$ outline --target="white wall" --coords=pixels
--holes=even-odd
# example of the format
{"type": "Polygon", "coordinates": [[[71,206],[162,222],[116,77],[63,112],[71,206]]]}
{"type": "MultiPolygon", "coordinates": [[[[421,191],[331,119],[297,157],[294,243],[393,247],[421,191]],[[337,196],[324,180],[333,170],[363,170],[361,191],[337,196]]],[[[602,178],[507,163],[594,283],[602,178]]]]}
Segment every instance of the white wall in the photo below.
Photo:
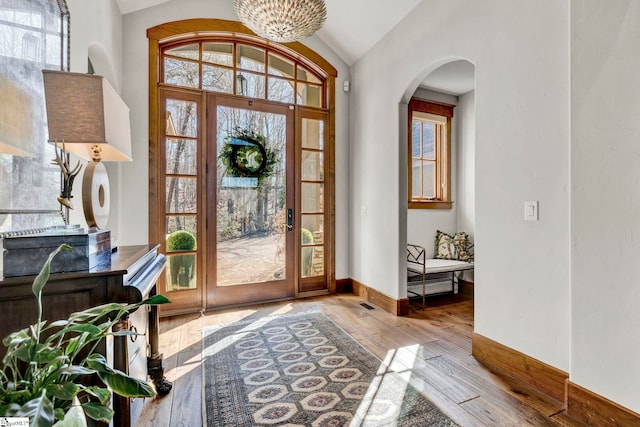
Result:
{"type": "MultiPolygon", "coordinates": [[[[421,87],[417,87],[412,96],[413,97],[425,100],[439,102],[453,105],[457,105],[458,101],[458,97],[454,95],[451,95],[435,91],[421,87]]],[[[454,118],[458,116],[454,116],[454,118]]]]}
{"type": "Polygon", "coordinates": [[[463,119],[458,121],[457,136],[457,195],[456,199],[457,207],[457,231],[466,231],[474,242],[475,228],[475,156],[476,134],[475,105],[475,92],[472,91],[462,95],[458,98],[457,115],[463,119]]]}
{"type": "MultiPolygon", "coordinates": [[[[124,61],[124,98],[131,110],[131,114],[134,164],[123,166],[123,178],[128,187],[123,197],[123,203],[127,207],[126,220],[121,222],[121,244],[139,244],[148,242],[148,40],[145,33],[148,28],[167,22],[193,18],[212,18],[238,20],[231,1],[219,0],[181,0],[168,2],[151,8],[125,15],[123,19],[124,61]]],[[[349,95],[342,91],[342,81],[350,79],[348,66],[316,37],[302,41],[331,63],[338,71],[336,98],[336,254],[336,278],[349,278],[349,259],[348,190],[349,186],[348,167],[349,150],[348,145],[349,95]]]]}
{"type": "Polygon", "coordinates": [[[89,46],[96,42],[101,45],[111,60],[116,80],[111,82],[116,90],[120,90],[122,78],[122,18],[115,0],[95,0],[91,1],[81,0],[67,0],[71,19],[71,53],[70,57],[71,71],[87,73],[87,67],[89,46]]]}
{"type": "MultiPolygon", "coordinates": [[[[427,258],[433,258],[435,250],[435,237],[437,229],[452,234],[457,231],[457,218],[458,214],[457,197],[457,185],[459,172],[457,167],[458,135],[458,124],[465,119],[460,116],[459,109],[455,108],[452,123],[451,148],[451,196],[454,203],[452,209],[407,209],[407,226],[406,230],[408,243],[417,244],[424,247],[427,258]]],[[[439,93],[419,87],[414,93],[412,97],[424,100],[442,102],[454,105],[458,104],[458,97],[456,96],[439,93]]]]}
{"type": "Polygon", "coordinates": [[[640,252],[640,103],[640,3],[636,1],[572,0],[571,5],[571,55],[572,107],[571,134],[572,177],[572,334],[571,381],[639,413],[638,386],[640,382],[640,341],[638,337],[640,289],[637,279],[640,275],[638,256],[640,252]]]}
{"type": "MultiPolygon", "coordinates": [[[[473,91],[459,96],[457,111],[462,120],[458,121],[457,174],[457,230],[467,232],[471,240],[475,245],[475,173],[476,129],[475,92],[473,91]]],[[[474,270],[469,270],[462,273],[461,277],[465,280],[475,282],[474,270]]]]}
{"type": "MultiPolygon", "coordinates": [[[[105,54],[95,71],[108,78],[113,87],[121,93],[122,71],[122,17],[115,0],[67,0],[71,21],[70,30],[70,71],[84,73],[88,71],[89,48],[99,46],[100,51],[105,54]]],[[[112,238],[118,239],[120,219],[122,215],[120,192],[121,182],[120,175],[121,167],[118,163],[105,163],[109,176],[111,191],[111,209],[109,221],[107,227],[111,232],[112,238]]],[[[84,170],[74,180],[73,197],[74,210],[70,211],[70,223],[87,226],[84,216],[82,204],[82,177],[84,170]]],[[[88,162],[84,160],[80,160],[84,165],[88,162]]]]}
{"type": "Polygon", "coordinates": [[[406,156],[402,155],[406,140],[399,131],[399,102],[405,103],[423,78],[439,66],[454,59],[466,59],[476,65],[476,103],[475,238],[476,242],[475,295],[475,329],[478,333],[563,370],[569,370],[569,172],[569,3],[550,0],[531,2],[507,0],[450,0],[446,2],[424,2],[351,68],[354,90],[351,100],[352,134],[351,158],[352,278],[395,298],[405,297],[401,283],[406,221],[406,156]],[[524,200],[540,200],[540,222],[523,221],[524,200]],[[361,215],[361,206],[366,207],[366,216],[361,215]]]}

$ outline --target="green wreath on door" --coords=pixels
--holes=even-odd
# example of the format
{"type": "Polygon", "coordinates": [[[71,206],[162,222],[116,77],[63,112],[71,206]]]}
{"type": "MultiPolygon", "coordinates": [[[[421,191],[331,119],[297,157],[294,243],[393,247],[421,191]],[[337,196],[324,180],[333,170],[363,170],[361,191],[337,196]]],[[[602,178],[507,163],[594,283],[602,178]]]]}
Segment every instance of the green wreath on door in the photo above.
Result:
{"type": "Polygon", "coordinates": [[[220,154],[220,158],[223,164],[226,168],[227,175],[233,177],[241,177],[258,178],[259,181],[273,174],[276,161],[277,161],[277,152],[271,149],[266,146],[266,139],[264,136],[245,129],[235,128],[233,133],[228,135],[225,139],[225,144],[220,154]]]}

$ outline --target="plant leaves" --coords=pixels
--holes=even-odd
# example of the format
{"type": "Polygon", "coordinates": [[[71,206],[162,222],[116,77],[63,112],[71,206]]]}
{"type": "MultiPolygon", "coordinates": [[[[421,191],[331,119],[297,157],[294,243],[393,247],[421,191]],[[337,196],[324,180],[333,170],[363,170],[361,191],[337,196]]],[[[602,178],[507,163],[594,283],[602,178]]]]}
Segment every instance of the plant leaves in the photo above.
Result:
{"type": "Polygon", "coordinates": [[[69,356],[72,353],[78,348],[79,342],[81,338],[80,336],[72,338],[68,341],[67,345],[64,350],[65,355],[69,356]]]}
{"type": "Polygon", "coordinates": [[[151,305],[159,305],[169,303],[171,302],[168,298],[163,295],[155,295],[145,300],[138,304],[151,305]]]}
{"type": "Polygon", "coordinates": [[[12,417],[19,412],[21,406],[15,403],[10,403],[5,406],[6,405],[0,405],[0,414],[2,414],[2,416],[12,417]]]}
{"type": "Polygon", "coordinates": [[[46,390],[42,390],[42,394],[38,397],[30,400],[22,406],[15,416],[20,417],[29,417],[30,421],[30,427],[47,427],[52,426],[55,420],[53,403],[46,397],[46,390]]]}
{"type": "MultiPolygon", "coordinates": [[[[63,244],[51,253],[32,285],[32,291],[36,297],[38,306],[38,319],[31,327],[11,334],[2,340],[8,348],[3,363],[10,368],[0,374],[5,376],[0,383],[0,414],[11,414],[30,417],[30,426],[51,426],[58,419],[57,427],[77,426],[80,418],[85,414],[95,420],[109,422],[113,416],[113,410],[109,407],[111,392],[127,397],[154,397],[155,393],[152,387],[144,381],[136,379],[109,366],[104,356],[97,354],[88,355],[81,365],[69,365],[80,351],[84,359],[86,351],[92,349],[91,344],[111,333],[111,328],[116,321],[141,306],[163,304],[171,302],[165,296],[157,295],[136,304],[109,303],[71,314],[68,319],[48,323],[42,320],[42,291],[50,276],[51,262],[58,253],[72,248],[63,244]],[[86,387],[76,382],[77,376],[97,374],[109,388],[96,386],[86,387]],[[72,408],[63,415],[71,400],[76,401],[79,395],[98,399],[100,403],[93,401],[72,408]],[[48,330],[47,337],[40,343],[40,336],[42,330],[48,330]],[[34,388],[41,396],[33,398],[34,388]],[[15,378],[8,377],[12,372],[15,378]],[[59,407],[54,409],[53,402],[59,407]]],[[[118,331],[115,335],[137,335],[129,331],[118,331]]]]}
{"type": "Polygon", "coordinates": [[[90,418],[98,421],[102,421],[108,423],[110,422],[113,416],[114,412],[112,409],[104,405],[94,402],[90,402],[86,403],[83,403],[82,406],[86,415],[90,418]]]}
{"type": "Polygon", "coordinates": [[[66,367],[61,370],[61,374],[72,375],[89,375],[97,372],[96,371],[96,370],[76,365],[73,365],[66,367]]]}
{"type": "Polygon", "coordinates": [[[58,376],[60,371],[66,367],[69,363],[69,357],[61,355],[53,359],[41,368],[44,372],[45,371],[51,372],[53,370],[58,376]]]}
{"type": "Polygon", "coordinates": [[[136,310],[141,306],[146,305],[160,305],[172,302],[168,298],[163,295],[155,295],[150,298],[136,303],[126,305],[125,309],[128,313],[136,310]]]}
{"type": "Polygon", "coordinates": [[[59,321],[55,321],[49,324],[46,329],[50,329],[56,327],[61,327],[65,326],[70,323],[69,322],[68,320],[57,320],[59,321]]]}
{"type": "Polygon", "coordinates": [[[106,359],[102,354],[95,353],[88,356],[86,360],[86,365],[93,369],[97,371],[112,370],[112,368],[108,366],[106,359]]]}
{"type": "Polygon", "coordinates": [[[27,363],[30,362],[31,357],[30,346],[21,346],[13,351],[11,356],[19,360],[27,363]]]}
{"type": "Polygon", "coordinates": [[[6,347],[15,346],[23,342],[27,341],[31,339],[31,336],[27,333],[28,329],[25,329],[12,333],[3,339],[2,342],[6,347]]]}
{"type": "Polygon", "coordinates": [[[70,250],[73,248],[66,244],[62,244],[55,250],[50,254],[47,260],[43,266],[41,270],[34,280],[32,286],[32,291],[34,295],[40,300],[40,294],[42,290],[46,284],[49,278],[50,274],[50,265],[53,259],[60,251],[65,250],[70,250]]]}
{"type": "Polygon", "coordinates": [[[54,408],[55,418],[58,420],[63,420],[65,415],[65,411],[61,408],[54,408]]]}
{"type": "Polygon", "coordinates": [[[97,306],[78,312],[72,313],[69,317],[69,321],[76,322],[85,322],[90,319],[96,319],[107,315],[113,312],[126,311],[126,304],[120,303],[108,303],[101,305],[97,306]]]}
{"type": "Polygon", "coordinates": [[[120,371],[115,370],[111,373],[103,372],[98,374],[105,383],[117,394],[126,397],[154,397],[156,394],[153,388],[146,382],[129,376],[120,371]]]}
{"type": "Polygon", "coordinates": [[[20,381],[12,384],[11,392],[14,402],[24,402],[30,398],[33,394],[29,389],[31,382],[27,381],[20,381]]]}
{"type": "Polygon", "coordinates": [[[34,280],[32,286],[32,290],[37,302],[37,319],[34,332],[33,333],[36,342],[39,342],[40,332],[43,325],[41,322],[42,318],[42,290],[48,281],[50,274],[50,265],[53,259],[60,251],[72,249],[69,245],[63,244],[51,253],[39,273],[34,280]]]}
{"type": "Polygon", "coordinates": [[[75,383],[67,381],[48,385],[47,390],[49,394],[58,399],[65,400],[72,400],[77,394],[80,388],[75,383]]]}
{"type": "Polygon", "coordinates": [[[35,352],[32,356],[32,360],[39,364],[43,364],[48,363],[55,360],[55,359],[64,355],[61,349],[41,344],[37,344],[35,347],[35,352]]]}
{"type": "Polygon", "coordinates": [[[97,354],[93,354],[87,358],[87,366],[95,369],[102,380],[117,394],[126,397],[155,397],[155,392],[147,382],[133,378],[122,372],[111,368],[106,362],[104,356],[97,354]]]}
{"type": "Polygon", "coordinates": [[[100,328],[92,324],[83,323],[85,324],[77,324],[70,326],[65,327],[55,335],[61,335],[61,333],[79,332],[81,333],[98,334],[102,332],[100,328]]]}
{"type": "Polygon", "coordinates": [[[54,427],[86,427],[87,423],[84,411],[77,398],[74,398],[73,404],[65,414],[63,419],[55,424],[54,423],[54,427]]]}
{"type": "Polygon", "coordinates": [[[111,394],[108,389],[101,387],[95,386],[92,386],[84,388],[84,392],[85,392],[92,396],[96,397],[102,404],[107,404],[111,396],[111,394]]]}
{"type": "MultiPolygon", "coordinates": [[[[106,334],[102,333],[95,335],[91,335],[87,333],[83,333],[71,339],[70,339],[64,353],[71,357],[74,353],[76,356],[78,352],[88,344],[94,341],[102,339],[106,334]]],[[[105,331],[109,329],[105,329],[105,331]]]]}

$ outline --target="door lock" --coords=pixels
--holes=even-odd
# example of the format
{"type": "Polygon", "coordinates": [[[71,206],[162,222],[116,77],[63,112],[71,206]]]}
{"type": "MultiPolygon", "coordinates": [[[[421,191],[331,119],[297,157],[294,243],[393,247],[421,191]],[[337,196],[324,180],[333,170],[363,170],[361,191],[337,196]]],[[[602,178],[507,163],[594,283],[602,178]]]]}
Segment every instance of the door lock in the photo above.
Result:
{"type": "Polygon", "coordinates": [[[293,229],[293,211],[292,209],[288,209],[287,212],[287,229],[288,231],[292,231],[293,229]]]}

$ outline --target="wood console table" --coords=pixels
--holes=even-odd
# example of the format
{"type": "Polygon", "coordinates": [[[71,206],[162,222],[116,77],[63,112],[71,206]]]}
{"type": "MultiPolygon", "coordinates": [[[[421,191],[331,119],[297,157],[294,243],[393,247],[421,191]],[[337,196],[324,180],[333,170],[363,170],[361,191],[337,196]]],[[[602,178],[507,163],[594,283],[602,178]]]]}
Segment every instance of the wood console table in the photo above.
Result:
{"type": "MultiPolygon", "coordinates": [[[[166,265],[166,258],[157,252],[159,245],[142,245],[138,246],[121,246],[112,255],[110,265],[103,265],[88,271],[53,274],[43,290],[43,318],[50,321],[66,319],[71,313],[110,302],[136,303],[156,294],[156,282],[166,265]]],[[[153,381],[159,396],[167,395],[172,385],[163,378],[162,357],[159,353],[159,319],[157,307],[143,306],[119,323],[119,327],[134,330],[143,335],[135,337],[121,336],[102,344],[99,351],[103,353],[115,368],[145,381],[148,375],[153,381]]],[[[33,325],[36,320],[36,301],[31,289],[34,276],[6,278],[0,282],[0,340],[12,332],[33,325]]],[[[115,427],[132,427],[143,409],[144,400],[124,398],[114,395],[113,400],[114,417],[112,422],[115,427]]],[[[0,344],[0,357],[4,356],[6,349],[0,344]]]]}

